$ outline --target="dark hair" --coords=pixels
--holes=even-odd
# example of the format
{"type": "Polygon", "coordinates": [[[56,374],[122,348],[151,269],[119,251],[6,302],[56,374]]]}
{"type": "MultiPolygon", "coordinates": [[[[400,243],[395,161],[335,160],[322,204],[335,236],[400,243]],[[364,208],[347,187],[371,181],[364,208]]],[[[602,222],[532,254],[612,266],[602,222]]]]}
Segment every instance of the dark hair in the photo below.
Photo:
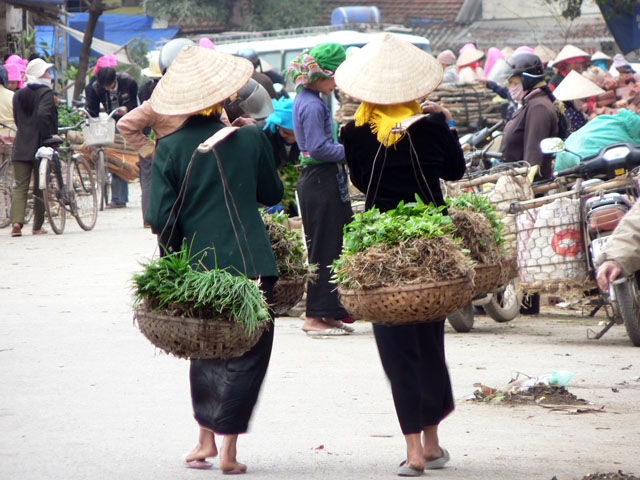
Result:
{"type": "Polygon", "coordinates": [[[113,84],[116,79],[116,72],[114,68],[110,67],[103,67],[98,70],[96,77],[97,84],[103,87],[113,84]]]}
{"type": "Polygon", "coordinates": [[[42,58],[39,54],[35,53],[34,53],[30,55],[28,59],[30,61],[38,58],[42,58]]]}

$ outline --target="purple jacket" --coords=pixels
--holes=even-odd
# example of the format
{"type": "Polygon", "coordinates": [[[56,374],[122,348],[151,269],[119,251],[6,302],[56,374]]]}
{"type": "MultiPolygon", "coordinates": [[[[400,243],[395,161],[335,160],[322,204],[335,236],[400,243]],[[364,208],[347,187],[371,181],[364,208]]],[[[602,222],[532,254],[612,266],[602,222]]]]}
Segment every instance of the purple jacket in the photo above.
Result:
{"type": "Polygon", "coordinates": [[[332,124],[330,110],[320,98],[319,92],[303,87],[296,96],[293,106],[293,123],[296,140],[301,152],[307,152],[314,160],[326,162],[341,162],[345,160],[344,146],[333,141],[332,132],[332,124]]]}

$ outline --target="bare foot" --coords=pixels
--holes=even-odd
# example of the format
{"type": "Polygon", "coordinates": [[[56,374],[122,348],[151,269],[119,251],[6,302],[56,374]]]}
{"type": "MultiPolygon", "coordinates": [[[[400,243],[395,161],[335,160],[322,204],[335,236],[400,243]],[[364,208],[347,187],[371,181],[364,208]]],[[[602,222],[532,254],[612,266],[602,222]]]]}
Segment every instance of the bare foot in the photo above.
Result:
{"type": "Polygon", "coordinates": [[[198,460],[204,460],[209,457],[214,457],[218,455],[218,451],[215,442],[215,436],[210,430],[200,427],[199,440],[197,446],[190,452],[186,455],[184,459],[186,462],[190,462],[198,460]]]}
{"type": "Polygon", "coordinates": [[[321,317],[311,317],[307,316],[302,326],[302,330],[306,332],[309,331],[315,331],[324,330],[331,327],[326,323],[325,323],[321,317]]]}
{"type": "Polygon", "coordinates": [[[244,474],[247,470],[247,465],[237,462],[226,464],[225,463],[223,467],[223,462],[220,463],[221,472],[224,474],[244,474]]]}
{"type": "Polygon", "coordinates": [[[236,457],[237,453],[237,447],[236,449],[238,434],[231,434],[229,435],[225,435],[222,446],[220,460],[220,468],[223,474],[244,474],[247,469],[246,465],[238,462],[236,457]]]}

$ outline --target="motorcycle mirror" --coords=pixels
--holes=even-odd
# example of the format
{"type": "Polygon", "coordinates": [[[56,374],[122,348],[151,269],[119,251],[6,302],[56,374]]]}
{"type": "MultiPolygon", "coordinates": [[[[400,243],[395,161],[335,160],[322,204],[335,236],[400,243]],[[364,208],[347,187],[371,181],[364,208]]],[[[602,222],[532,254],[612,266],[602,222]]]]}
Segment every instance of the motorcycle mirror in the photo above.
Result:
{"type": "Polygon", "coordinates": [[[565,150],[565,146],[564,141],[560,138],[556,137],[544,138],[540,143],[540,149],[542,153],[547,154],[553,154],[561,152],[565,150]]]}

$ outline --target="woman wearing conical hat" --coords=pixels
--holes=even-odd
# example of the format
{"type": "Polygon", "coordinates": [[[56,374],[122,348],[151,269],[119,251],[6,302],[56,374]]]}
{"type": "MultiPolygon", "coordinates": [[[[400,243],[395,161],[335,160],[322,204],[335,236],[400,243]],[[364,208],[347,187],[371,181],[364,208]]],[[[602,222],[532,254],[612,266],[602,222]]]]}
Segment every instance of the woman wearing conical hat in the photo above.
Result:
{"type": "Polygon", "coordinates": [[[572,45],[566,45],[555,58],[553,64],[553,68],[558,72],[549,80],[549,87],[552,92],[568,74],[569,72],[574,70],[581,74],[590,58],[590,55],[586,52],[572,45]]]}
{"type": "MultiPolygon", "coordinates": [[[[180,128],[158,140],[152,165],[152,187],[145,217],[162,246],[169,251],[180,249],[184,239],[194,253],[208,250],[209,254],[198,261],[207,269],[219,268],[261,279],[260,287],[270,304],[278,273],[268,237],[258,210],[258,204],[275,205],[282,199],[283,187],[277,173],[270,144],[257,126],[241,127],[216,145],[216,151],[225,170],[220,171],[214,153],[194,153],[200,144],[225,127],[220,119],[222,102],[245,85],[253,74],[253,65],[247,60],[193,45],[184,47],[154,89],[150,101],[152,109],[160,115],[188,116],[180,128]],[[244,234],[235,235],[240,221],[244,234]],[[233,201],[233,209],[225,206],[231,197],[233,201]],[[228,185],[226,193],[222,183],[225,178],[228,185]],[[199,88],[184,88],[195,84],[199,88]]],[[[191,360],[190,371],[191,395],[195,418],[200,428],[197,446],[182,459],[186,468],[207,469],[213,465],[205,459],[218,455],[215,435],[224,435],[220,451],[220,468],[224,474],[242,474],[248,468],[237,460],[237,435],[246,432],[270,358],[274,329],[272,325],[265,330],[255,346],[240,356],[227,359],[191,360]]]]}
{"type": "MultiPolygon", "coordinates": [[[[417,101],[432,92],[442,81],[443,71],[437,60],[425,52],[391,34],[385,34],[378,39],[364,46],[359,54],[345,61],[336,72],[336,84],[348,94],[362,101],[354,120],[344,127],[341,134],[353,184],[367,194],[366,207],[387,211],[396,207],[400,201],[412,202],[417,194],[426,202],[444,205],[439,179],[456,180],[461,178],[465,170],[464,158],[450,113],[442,107],[428,100],[421,106],[417,101]],[[404,119],[423,112],[431,114],[412,124],[407,135],[392,133],[391,128],[404,119]],[[378,151],[383,147],[387,150],[379,154],[387,160],[382,166],[374,164],[378,151]],[[370,180],[376,185],[375,194],[367,191],[370,180]],[[415,174],[416,161],[425,175],[415,174]]],[[[372,325],[383,367],[390,381],[397,415],[406,443],[406,458],[396,473],[401,476],[421,476],[424,470],[441,468],[449,461],[449,453],[439,445],[438,425],[454,408],[452,389],[444,353],[444,318],[435,322],[396,326],[372,325]]]]}

